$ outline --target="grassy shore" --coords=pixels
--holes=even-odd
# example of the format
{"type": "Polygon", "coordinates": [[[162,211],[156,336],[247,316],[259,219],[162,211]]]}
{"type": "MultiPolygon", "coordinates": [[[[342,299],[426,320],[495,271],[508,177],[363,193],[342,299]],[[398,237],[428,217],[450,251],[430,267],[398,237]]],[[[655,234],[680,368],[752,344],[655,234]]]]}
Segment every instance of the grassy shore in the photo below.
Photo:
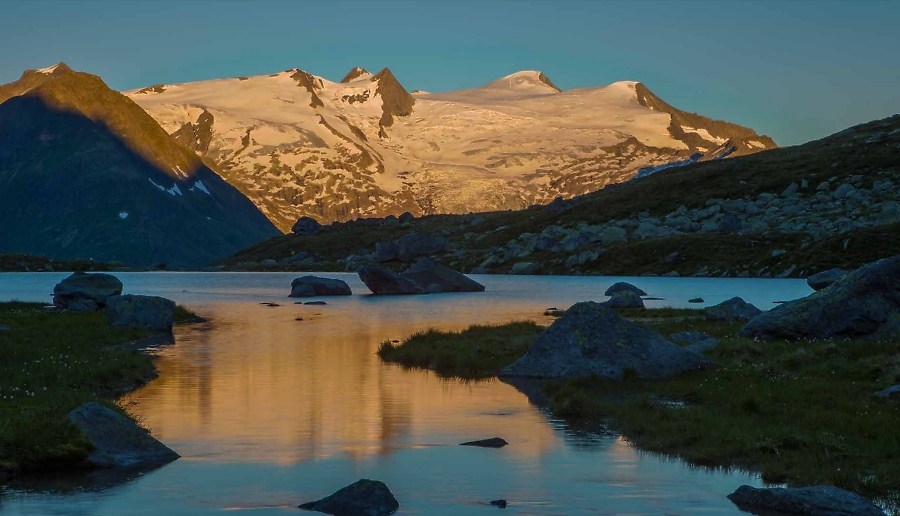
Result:
{"type": "MultiPolygon", "coordinates": [[[[73,467],[90,453],[91,446],[67,420],[69,411],[88,401],[95,401],[120,411],[113,400],[117,395],[141,385],[154,378],[156,373],[151,357],[138,351],[117,345],[147,337],[151,333],[138,329],[112,327],[108,325],[105,312],[70,312],[53,310],[40,303],[0,302],[0,323],[11,329],[0,332],[0,476],[31,472],[62,470],[73,467]]],[[[181,306],[177,314],[178,321],[188,321],[197,316],[181,306]]]]}
{"type": "MultiPolygon", "coordinates": [[[[639,448],[678,457],[699,466],[747,469],[760,472],[766,482],[793,485],[832,484],[883,500],[894,509],[900,509],[900,436],[900,404],[873,397],[873,392],[900,382],[900,342],[874,344],[860,341],[758,342],[736,336],[739,325],[705,321],[696,310],[646,310],[625,311],[621,314],[666,335],[681,331],[702,331],[722,339],[722,345],[706,354],[718,364],[718,368],[655,381],[633,379],[621,382],[584,379],[543,383],[552,413],[579,427],[613,427],[639,448]]],[[[493,327],[477,327],[478,334],[430,332],[416,336],[382,358],[410,365],[472,363],[490,342],[500,342],[504,359],[453,369],[444,368],[443,373],[466,378],[490,376],[525,352],[521,341],[534,339],[534,328],[518,323],[493,327]]]]}

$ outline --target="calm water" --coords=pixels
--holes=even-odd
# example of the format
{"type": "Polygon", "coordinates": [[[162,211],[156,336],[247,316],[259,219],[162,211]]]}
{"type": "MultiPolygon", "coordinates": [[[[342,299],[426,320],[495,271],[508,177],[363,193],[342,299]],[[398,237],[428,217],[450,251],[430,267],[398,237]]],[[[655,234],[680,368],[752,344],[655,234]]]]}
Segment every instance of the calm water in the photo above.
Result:
{"type": "MultiPolygon", "coordinates": [[[[119,273],[127,293],[161,295],[187,305],[211,322],[176,329],[176,344],[157,350],[160,378],[124,398],[160,439],[183,456],[181,460],[136,478],[67,479],[7,489],[0,501],[0,515],[203,515],[238,509],[243,514],[298,514],[297,504],[322,497],[362,477],[384,480],[401,502],[400,514],[447,515],[489,513],[488,500],[506,498],[510,503],[506,513],[551,515],[612,514],[740,514],[724,496],[742,483],[760,484],[756,476],[699,470],[632,449],[619,438],[574,433],[532,405],[516,389],[497,381],[471,384],[439,379],[427,371],[408,371],[381,363],[374,352],[384,339],[399,339],[424,328],[461,329],[473,323],[499,323],[520,318],[548,322],[541,314],[548,307],[564,308],[581,300],[603,300],[605,287],[622,278],[475,276],[488,287],[484,293],[378,298],[366,295],[327,299],[327,306],[299,306],[286,296],[295,273],[119,273]],[[459,447],[460,441],[501,435],[511,444],[500,450],[459,447]],[[279,307],[265,307],[262,302],[282,303],[279,307]]],[[[648,302],[649,306],[687,306],[687,299],[702,296],[711,305],[738,294],[761,308],[810,293],[803,280],[631,278],[631,282],[665,301],[648,302]]],[[[48,301],[53,285],[67,274],[0,274],[0,299],[48,301]]],[[[368,293],[355,274],[326,274],[347,280],[356,294],[368,293]]]]}

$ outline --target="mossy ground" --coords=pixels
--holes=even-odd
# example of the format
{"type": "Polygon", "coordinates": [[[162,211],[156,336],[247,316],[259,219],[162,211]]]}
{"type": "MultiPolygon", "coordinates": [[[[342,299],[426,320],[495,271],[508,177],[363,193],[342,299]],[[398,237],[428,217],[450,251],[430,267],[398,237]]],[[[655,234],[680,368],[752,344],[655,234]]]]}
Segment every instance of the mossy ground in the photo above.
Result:
{"type": "MultiPolygon", "coordinates": [[[[679,457],[694,465],[759,471],[766,482],[793,485],[832,484],[880,499],[896,510],[900,507],[900,403],[874,397],[873,392],[900,382],[900,342],[875,343],[862,341],[757,342],[736,336],[740,325],[706,321],[697,310],[650,309],[621,312],[625,316],[666,335],[682,331],[702,331],[722,339],[722,345],[706,354],[718,364],[718,368],[655,381],[632,379],[620,382],[587,379],[547,382],[543,385],[552,412],[575,426],[612,428],[641,449],[679,457]]],[[[421,367],[453,362],[456,351],[502,345],[504,359],[459,369],[456,377],[486,377],[519,357],[511,350],[523,350],[521,343],[534,338],[536,328],[518,323],[455,333],[429,332],[409,340],[418,344],[414,363],[406,356],[391,356],[392,360],[421,367]]]]}
{"type": "MultiPolygon", "coordinates": [[[[53,310],[40,303],[0,302],[0,323],[9,327],[10,331],[0,331],[0,475],[68,469],[85,458],[90,451],[90,445],[67,420],[68,413],[85,402],[95,401],[120,411],[113,400],[117,394],[134,388],[152,379],[156,373],[151,357],[134,349],[116,345],[146,337],[150,332],[137,329],[112,327],[108,325],[105,312],[72,312],[53,310]]],[[[177,317],[178,321],[191,321],[197,316],[183,307],[179,307],[177,317]]]]}

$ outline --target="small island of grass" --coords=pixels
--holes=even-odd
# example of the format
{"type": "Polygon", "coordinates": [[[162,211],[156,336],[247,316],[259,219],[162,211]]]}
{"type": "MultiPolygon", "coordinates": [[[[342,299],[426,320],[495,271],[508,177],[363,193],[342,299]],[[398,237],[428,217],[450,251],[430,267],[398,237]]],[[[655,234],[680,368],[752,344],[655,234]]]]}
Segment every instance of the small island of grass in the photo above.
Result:
{"type": "MultiPolygon", "coordinates": [[[[620,311],[620,315],[667,336],[677,332],[700,331],[722,340],[719,346],[705,354],[718,364],[714,369],[692,372],[662,380],[630,379],[615,381],[586,378],[540,382],[551,412],[576,426],[613,428],[639,448],[682,458],[694,465],[759,471],[766,482],[793,485],[831,484],[882,500],[887,507],[900,510],[900,437],[895,429],[900,425],[900,404],[873,396],[875,391],[900,382],[900,342],[874,343],[867,341],[756,341],[737,336],[740,323],[707,322],[700,310],[649,309],[620,311]]],[[[491,377],[523,355],[542,328],[532,323],[514,323],[497,326],[475,326],[461,332],[430,331],[415,335],[399,345],[384,344],[378,354],[385,360],[407,366],[433,369],[440,375],[469,379],[491,377]]]]}

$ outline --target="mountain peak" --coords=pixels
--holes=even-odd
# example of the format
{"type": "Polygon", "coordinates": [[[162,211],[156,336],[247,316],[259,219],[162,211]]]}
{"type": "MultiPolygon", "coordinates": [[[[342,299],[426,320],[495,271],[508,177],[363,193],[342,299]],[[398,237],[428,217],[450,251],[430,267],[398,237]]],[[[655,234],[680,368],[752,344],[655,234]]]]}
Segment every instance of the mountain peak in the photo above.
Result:
{"type": "Polygon", "coordinates": [[[495,88],[509,89],[514,90],[532,90],[536,93],[541,91],[549,93],[548,89],[558,93],[562,90],[554,84],[543,72],[534,70],[523,70],[503,77],[494,81],[488,85],[495,88]]]}
{"type": "Polygon", "coordinates": [[[360,67],[355,67],[351,70],[350,70],[340,82],[343,83],[348,83],[352,81],[365,75],[373,75],[365,69],[360,67]]]}
{"type": "Polygon", "coordinates": [[[380,121],[381,126],[388,127],[393,124],[393,116],[407,116],[413,112],[413,107],[416,101],[414,97],[405,89],[388,68],[384,68],[377,74],[373,76],[371,80],[378,83],[376,90],[376,94],[382,96],[383,108],[383,114],[380,121]]]}

